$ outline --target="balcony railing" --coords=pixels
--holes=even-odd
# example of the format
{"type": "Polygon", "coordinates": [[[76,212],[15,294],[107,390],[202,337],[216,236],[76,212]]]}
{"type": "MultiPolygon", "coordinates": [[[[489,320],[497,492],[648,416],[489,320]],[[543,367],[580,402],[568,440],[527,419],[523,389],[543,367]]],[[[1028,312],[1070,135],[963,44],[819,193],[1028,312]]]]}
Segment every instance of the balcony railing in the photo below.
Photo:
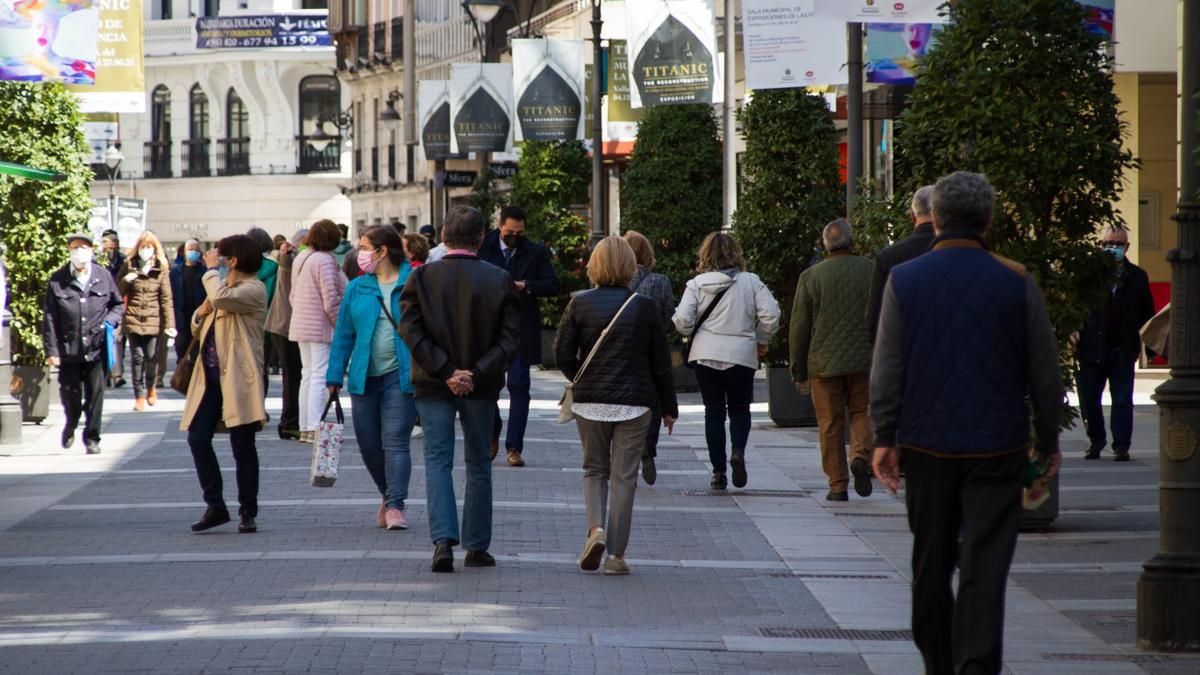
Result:
{"type": "Polygon", "coordinates": [[[168,178],[173,176],[172,168],[171,143],[168,139],[164,141],[152,141],[144,143],[144,177],[149,178],[168,178]]]}
{"type": "Polygon", "coordinates": [[[341,140],[331,140],[322,150],[318,151],[309,144],[308,137],[302,135],[297,137],[299,158],[297,166],[297,173],[338,172],[341,168],[341,140]]]}
{"type": "Polygon", "coordinates": [[[211,176],[211,139],[190,139],[182,141],[182,164],[183,168],[182,176],[189,177],[211,176]]]}
{"type": "Polygon", "coordinates": [[[393,61],[400,61],[403,57],[403,17],[399,17],[391,19],[391,57],[393,61]]]}
{"type": "Polygon", "coordinates": [[[217,161],[218,167],[218,175],[224,176],[235,175],[244,175],[250,173],[250,138],[232,138],[219,140],[217,161]]]}

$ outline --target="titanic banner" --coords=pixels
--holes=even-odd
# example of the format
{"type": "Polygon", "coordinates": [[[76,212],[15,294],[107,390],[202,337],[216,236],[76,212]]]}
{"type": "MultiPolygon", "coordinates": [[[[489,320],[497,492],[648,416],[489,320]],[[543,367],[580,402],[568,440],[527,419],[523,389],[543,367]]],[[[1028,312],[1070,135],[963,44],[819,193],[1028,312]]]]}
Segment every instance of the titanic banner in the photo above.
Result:
{"type": "Polygon", "coordinates": [[[418,82],[418,118],[420,126],[420,142],[425,161],[465,158],[466,154],[456,155],[450,151],[451,138],[449,80],[430,80],[418,82]]]}
{"type": "Polygon", "coordinates": [[[513,86],[512,63],[464,63],[451,65],[450,93],[451,139],[451,153],[476,152],[507,152],[511,150],[513,137],[511,115],[513,107],[513,86]]]}
{"type": "Polygon", "coordinates": [[[723,97],[713,16],[707,0],[664,0],[660,2],[627,2],[626,11],[630,56],[628,61],[632,86],[630,91],[632,107],[637,108],[665,105],[703,103],[708,104],[720,102],[723,97]]]}
{"type": "Polygon", "coordinates": [[[572,39],[518,39],[512,41],[514,83],[517,125],[515,131],[515,141],[570,141],[583,139],[583,111],[585,74],[583,60],[584,41],[572,39]]]}

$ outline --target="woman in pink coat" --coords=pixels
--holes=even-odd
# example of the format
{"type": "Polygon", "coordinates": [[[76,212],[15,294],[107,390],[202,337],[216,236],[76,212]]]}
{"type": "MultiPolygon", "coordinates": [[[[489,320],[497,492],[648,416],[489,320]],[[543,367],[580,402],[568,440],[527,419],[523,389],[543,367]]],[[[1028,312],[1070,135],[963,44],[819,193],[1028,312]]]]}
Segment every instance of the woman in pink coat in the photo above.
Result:
{"type": "Polygon", "coordinates": [[[308,234],[308,248],[297,256],[292,264],[291,304],[292,308],[288,338],[299,345],[302,369],[299,396],[299,427],[302,441],[312,441],[327,399],[325,379],[333,333],[347,281],[332,253],[340,241],[341,235],[335,223],[329,220],[320,220],[311,227],[308,234]]]}

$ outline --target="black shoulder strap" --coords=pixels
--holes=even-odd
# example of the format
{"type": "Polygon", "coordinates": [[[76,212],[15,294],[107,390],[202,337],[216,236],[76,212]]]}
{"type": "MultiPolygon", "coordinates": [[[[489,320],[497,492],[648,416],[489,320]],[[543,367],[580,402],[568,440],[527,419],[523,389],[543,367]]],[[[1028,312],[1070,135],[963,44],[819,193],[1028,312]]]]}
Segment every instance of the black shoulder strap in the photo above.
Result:
{"type": "Polygon", "coordinates": [[[695,325],[692,332],[691,337],[694,338],[701,326],[709,317],[725,294],[729,291],[733,284],[731,284],[719,292],[700,316],[695,325]]]}
{"type": "Polygon", "coordinates": [[[391,323],[397,333],[399,333],[399,326],[388,309],[381,292],[377,297],[382,310],[390,323],[391,323]]]}

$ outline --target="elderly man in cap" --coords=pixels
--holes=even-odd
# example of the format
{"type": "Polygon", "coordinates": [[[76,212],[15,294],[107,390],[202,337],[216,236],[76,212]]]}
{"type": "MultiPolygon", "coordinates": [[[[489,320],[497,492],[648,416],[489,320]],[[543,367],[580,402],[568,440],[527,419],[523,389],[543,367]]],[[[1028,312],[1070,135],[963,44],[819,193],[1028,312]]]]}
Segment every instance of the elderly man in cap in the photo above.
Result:
{"type": "Polygon", "coordinates": [[[46,366],[59,368],[60,395],[66,418],[61,440],[64,450],[73,446],[75,432],[81,417],[85,419],[84,439],[87,454],[99,454],[100,428],[106,377],[109,366],[108,342],[106,331],[120,324],[124,311],[123,301],[109,272],[102,266],[93,262],[93,241],[90,234],[68,235],[69,262],[50,276],[44,303],[44,322],[46,366]]]}

